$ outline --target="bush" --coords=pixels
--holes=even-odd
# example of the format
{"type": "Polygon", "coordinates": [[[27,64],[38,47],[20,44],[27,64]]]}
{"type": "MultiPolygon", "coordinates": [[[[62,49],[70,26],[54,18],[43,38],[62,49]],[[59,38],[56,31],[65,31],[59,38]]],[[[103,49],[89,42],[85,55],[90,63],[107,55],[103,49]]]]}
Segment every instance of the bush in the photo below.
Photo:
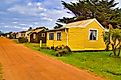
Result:
{"type": "Polygon", "coordinates": [[[56,56],[59,56],[57,57],[62,56],[68,54],[72,53],[71,52],[70,48],[67,46],[61,45],[63,46],[58,46],[55,48],[56,52],[56,56]]]}
{"type": "Polygon", "coordinates": [[[54,46],[51,46],[51,49],[54,50],[54,46]]]}
{"type": "Polygon", "coordinates": [[[24,43],[28,42],[28,39],[23,37],[19,37],[21,38],[18,38],[18,42],[20,43],[24,43]]]}
{"type": "Polygon", "coordinates": [[[60,45],[56,47],[53,49],[56,51],[63,49],[64,49],[65,46],[64,45],[60,45]]]}

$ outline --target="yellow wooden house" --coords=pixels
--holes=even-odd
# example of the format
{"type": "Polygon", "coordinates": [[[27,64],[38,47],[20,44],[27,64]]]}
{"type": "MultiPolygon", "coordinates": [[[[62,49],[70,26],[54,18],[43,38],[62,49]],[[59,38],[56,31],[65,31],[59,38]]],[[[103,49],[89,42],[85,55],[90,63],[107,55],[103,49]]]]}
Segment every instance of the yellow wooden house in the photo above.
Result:
{"type": "Polygon", "coordinates": [[[105,30],[103,26],[95,19],[90,19],[86,20],[78,21],[67,24],[64,26],[60,28],[47,31],[47,41],[46,45],[49,47],[56,47],[62,45],[68,46],[71,50],[72,51],[76,51],[91,50],[105,50],[106,46],[104,41],[103,38],[104,30],[105,30]]]}

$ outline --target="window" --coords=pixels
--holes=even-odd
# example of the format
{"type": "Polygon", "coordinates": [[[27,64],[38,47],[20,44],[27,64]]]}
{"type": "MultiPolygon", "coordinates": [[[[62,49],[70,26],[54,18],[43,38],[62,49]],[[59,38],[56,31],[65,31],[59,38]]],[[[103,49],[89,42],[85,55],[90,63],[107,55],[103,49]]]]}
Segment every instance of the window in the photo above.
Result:
{"type": "Polygon", "coordinates": [[[23,37],[26,35],[23,33],[20,35],[23,37]]]}
{"type": "Polygon", "coordinates": [[[57,32],[57,40],[61,40],[61,32],[57,32]]]}
{"type": "Polygon", "coordinates": [[[33,39],[37,38],[36,37],[36,34],[33,34],[33,39]]]}
{"type": "Polygon", "coordinates": [[[54,40],[54,33],[49,33],[49,40],[54,40]]]}
{"type": "Polygon", "coordinates": [[[97,30],[90,30],[89,33],[89,40],[97,40],[97,30]]]}
{"type": "Polygon", "coordinates": [[[45,33],[42,33],[42,37],[45,37],[45,33]]]}

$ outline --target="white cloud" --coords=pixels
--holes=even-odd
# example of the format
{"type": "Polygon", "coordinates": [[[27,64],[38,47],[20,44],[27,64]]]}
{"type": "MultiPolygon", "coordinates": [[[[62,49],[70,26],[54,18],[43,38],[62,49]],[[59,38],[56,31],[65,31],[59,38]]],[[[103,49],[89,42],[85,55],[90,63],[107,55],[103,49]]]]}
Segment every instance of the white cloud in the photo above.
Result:
{"type": "Polygon", "coordinates": [[[30,25],[27,26],[32,27],[34,26],[30,24],[30,25]]]}
{"type": "Polygon", "coordinates": [[[27,27],[23,27],[17,26],[13,26],[13,28],[22,29],[23,30],[27,30],[29,28],[27,27]]]}
{"type": "Polygon", "coordinates": [[[37,9],[41,11],[47,11],[47,9],[43,8],[40,6],[38,6],[37,9]]]}
{"type": "Polygon", "coordinates": [[[75,3],[79,1],[77,0],[63,0],[66,2],[70,3],[71,2],[75,3]]]}
{"type": "Polygon", "coordinates": [[[13,18],[13,20],[20,20],[17,18],[13,18]]]}
{"type": "Polygon", "coordinates": [[[29,28],[27,27],[24,27],[20,29],[24,30],[27,30],[29,28]]]}
{"type": "Polygon", "coordinates": [[[38,22],[34,22],[35,26],[36,25],[40,24],[38,22]]]}
{"type": "Polygon", "coordinates": [[[42,4],[39,2],[36,3],[37,6],[41,6],[42,4]]]}
{"type": "Polygon", "coordinates": [[[27,6],[32,6],[32,3],[30,1],[28,4],[27,2],[27,6]]]}
{"type": "Polygon", "coordinates": [[[15,24],[19,22],[11,22],[15,24]]]}
{"type": "Polygon", "coordinates": [[[121,0],[116,0],[116,2],[120,3],[115,7],[120,7],[121,9],[121,0]]]}
{"type": "MultiPolygon", "coordinates": [[[[54,9],[48,10],[50,9],[48,9],[45,14],[47,15],[45,16],[47,20],[49,16],[50,19],[53,19],[49,21],[52,21],[53,20],[53,21],[58,19],[61,18],[65,17],[69,17],[70,18],[75,16],[73,14],[69,14],[68,15],[67,10],[61,9],[60,10],[54,9]]],[[[43,14],[44,14],[44,13],[43,12],[43,14]]]]}
{"type": "Polygon", "coordinates": [[[46,9],[42,7],[41,7],[39,3],[35,5],[36,4],[32,5],[32,3],[28,3],[28,6],[24,5],[15,5],[7,10],[11,12],[16,12],[20,14],[28,15],[33,16],[40,16],[40,13],[44,12],[45,10],[46,12],[46,9]],[[38,5],[39,5],[39,6],[38,7],[38,5]]]}
{"type": "MultiPolygon", "coordinates": [[[[27,5],[15,5],[12,7],[8,9],[8,11],[13,12],[15,12],[26,15],[33,16],[41,17],[46,20],[51,21],[52,21],[53,18],[56,19],[64,17],[72,17],[73,15],[72,14],[68,14],[67,11],[62,8],[62,7],[63,6],[59,6],[59,3],[61,5],[61,3],[58,2],[62,2],[59,0],[60,1],[53,0],[55,1],[47,0],[43,1],[45,2],[39,3],[41,2],[37,2],[31,3],[33,2],[28,2],[27,5]],[[53,4],[57,4],[56,5],[58,4],[58,6],[56,6],[58,9],[50,9],[46,6],[49,5],[51,6],[49,7],[55,6],[53,4]],[[51,19],[48,19],[48,17],[51,17],[51,19]],[[45,7],[47,8],[44,8],[45,7]]],[[[66,2],[70,2],[70,0],[65,0],[66,2]]],[[[75,0],[72,0],[72,2],[75,2],[75,0]]]]}
{"type": "Polygon", "coordinates": [[[48,15],[45,13],[40,13],[40,16],[42,16],[46,17],[48,15]]]}
{"type": "Polygon", "coordinates": [[[6,28],[10,26],[4,26],[6,28]]]}
{"type": "Polygon", "coordinates": [[[18,25],[25,26],[26,26],[26,24],[20,24],[18,25]]]}
{"type": "Polygon", "coordinates": [[[14,26],[14,28],[16,28],[20,29],[22,28],[18,26],[14,26]]]}
{"type": "Polygon", "coordinates": [[[53,21],[53,19],[45,17],[41,19],[48,21],[53,21]]]}

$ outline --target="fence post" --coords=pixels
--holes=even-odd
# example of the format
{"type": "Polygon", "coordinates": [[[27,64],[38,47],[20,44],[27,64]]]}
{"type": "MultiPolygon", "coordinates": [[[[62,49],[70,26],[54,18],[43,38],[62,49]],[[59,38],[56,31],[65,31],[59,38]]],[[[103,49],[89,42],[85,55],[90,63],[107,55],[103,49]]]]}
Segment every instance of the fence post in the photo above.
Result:
{"type": "Polygon", "coordinates": [[[42,40],[40,40],[40,47],[42,47],[42,40]]]}

